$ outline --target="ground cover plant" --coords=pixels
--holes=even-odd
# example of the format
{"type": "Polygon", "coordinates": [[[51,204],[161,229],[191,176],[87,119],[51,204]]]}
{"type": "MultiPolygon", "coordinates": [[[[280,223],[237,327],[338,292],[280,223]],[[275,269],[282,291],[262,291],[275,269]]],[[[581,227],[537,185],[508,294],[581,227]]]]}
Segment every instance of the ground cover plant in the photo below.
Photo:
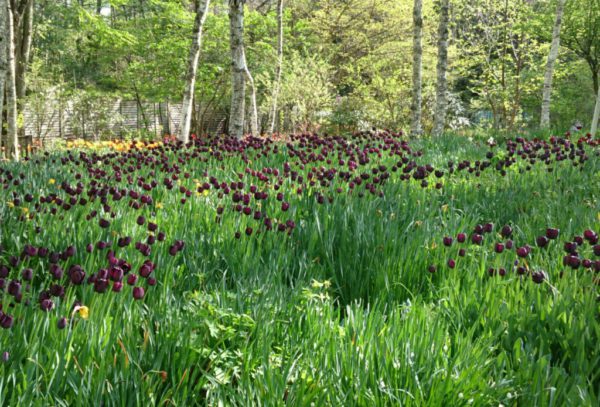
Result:
{"type": "Polygon", "coordinates": [[[23,162],[0,164],[0,353],[0,404],[5,405],[311,405],[597,405],[600,397],[600,293],[600,147],[592,138],[566,135],[544,139],[472,140],[448,136],[414,141],[394,132],[361,132],[348,137],[306,134],[277,139],[212,137],[196,138],[187,145],[168,140],[162,143],[72,143],[68,150],[42,153],[23,162]]]}

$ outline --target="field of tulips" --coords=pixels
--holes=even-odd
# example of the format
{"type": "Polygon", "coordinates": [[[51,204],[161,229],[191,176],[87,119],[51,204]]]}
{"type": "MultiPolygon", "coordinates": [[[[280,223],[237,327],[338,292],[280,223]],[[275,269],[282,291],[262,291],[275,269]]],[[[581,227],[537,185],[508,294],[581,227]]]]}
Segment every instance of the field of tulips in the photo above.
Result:
{"type": "Polygon", "coordinates": [[[340,137],[309,134],[280,139],[206,137],[183,146],[171,141],[96,144],[74,141],[66,151],[40,153],[21,163],[0,163],[0,405],[328,405],[337,406],[412,405],[523,405],[600,405],[600,145],[590,138],[552,137],[546,140],[473,140],[451,137],[413,141],[391,131],[340,137]]]}

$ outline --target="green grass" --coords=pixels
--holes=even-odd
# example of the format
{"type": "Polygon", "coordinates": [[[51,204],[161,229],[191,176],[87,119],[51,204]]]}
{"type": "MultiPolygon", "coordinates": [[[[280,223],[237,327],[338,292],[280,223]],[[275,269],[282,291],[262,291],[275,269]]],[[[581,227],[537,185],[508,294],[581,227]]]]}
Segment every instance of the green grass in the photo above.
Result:
{"type": "MultiPolygon", "coordinates": [[[[371,406],[375,405],[438,406],[456,405],[593,406],[600,404],[600,309],[594,273],[564,268],[562,244],[554,241],[547,250],[535,250],[527,262],[532,270],[543,269],[549,277],[542,285],[518,276],[511,269],[515,251],[497,255],[489,247],[503,223],[513,224],[515,245],[531,244],[550,226],[560,228],[562,241],[591,228],[600,231],[600,159],[594,155],[583,167],[572,167],[569,160],[556,164],[550,174],[544,165],[534,165],[532,171],[519,173],[520,164],[510,168],[505,178],[490,169],[477,178],[460,174],[444,179],[444,189],[421,188],[417,181],[401,182],[395,174],[383,188],[385,197],[338,194],[332,204],[318,205],[310,188],[299,198],[286,180],[282,189],[293,206],[283,214],[273,196],[264,204],[277,218],[295,218],[298,227],[289,235],[271,232],[247,237],[242,233],[251,219],[228,212],[215,224],[215,209],[220,203],[213,189],[207,196],[192,196],[184,206],[179,203],[180,194],[160,187],[150,193],[163,209],[131,211],[125,199],[111,204],[117,215],[108,231],[84,220],[89,210],[78,207],[55,216],[40,214],[34,221],[18,222],[19,207],[9,208],[10,190],[46,195],[66,179],[74,186],[80,167],[56,165],[48,161],[1,165],[5,169],[26,174],[21,186],[0,191],[0,240],[5,248],[0,263],[27,242],[59,249],[74,243],[79,251],[73,260],[88,270],[98,269],[102,255],[84,253],[86,243],[112,239],[110,230],[139,240],[148,234],[134,223],[138,213],[156,221],[169,238],[185,240],[185,250],[174,258],[158,246],[152,248],[158,286],[149,288],[143,301],[134,301],[126,287],[121,294],[94,294],[91,285],[71,290],[46,314],[35,305],[14,307],[15,326],[0,332],[0,352],[10,352],[9,362],[0,363],[0,405],[294,405],[371,406]],[[495,228],[481,248],[468,245],[466,257],[457,257],[458,246],[443,247],[442,237],[472,230],[477,223],[494,222],[495,228]],[[59,316],[69,316],[75,297],[89,307],[90,319],[71,318],[68,328],[60,331],[55,324],[59,316]],[[509,267],[507,277],[488,277],[487,267],[509,267]],[[450,256],[458,261],[454,271],[444,265],[450,256]],[[426,272],[430,263],[439,266],[435,274],[426,272]],[[34,232],[36,224],[44,229],[39,235],[34,232]],[[241,230],[242,239],[232,237],[241,230]]],[[[448,137],[410,142],[425,154],[417,161],[443,168],[448,160],[482,160],[489,148],[467,139],[448,137]]],[[[285,150],[276,156],[261,157],[251,154],[249,166],[236,157],[184,163],[181,170],[191,172],[188,187],[206,171],[220,179],[233,179],[246,168],[280,167],[289,158],[285,150]]],[[[131,247],[123,251],[138,266],[143,257],[131,247]]],[[[2,300],[5,310],[9,301],[5,292],[2,300]]]]}

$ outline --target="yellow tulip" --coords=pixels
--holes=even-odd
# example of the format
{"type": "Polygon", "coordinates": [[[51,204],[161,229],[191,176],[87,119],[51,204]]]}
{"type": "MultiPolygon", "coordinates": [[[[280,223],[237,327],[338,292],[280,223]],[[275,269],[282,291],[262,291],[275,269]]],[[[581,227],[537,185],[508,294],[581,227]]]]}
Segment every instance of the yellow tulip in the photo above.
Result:
{"type": "Polygon", "coordinates": [[[89,308],[86,306],[76,306],[73,311],[73,314],[78,313],[81,318],[87,320],[89,317],[89,308]]]}

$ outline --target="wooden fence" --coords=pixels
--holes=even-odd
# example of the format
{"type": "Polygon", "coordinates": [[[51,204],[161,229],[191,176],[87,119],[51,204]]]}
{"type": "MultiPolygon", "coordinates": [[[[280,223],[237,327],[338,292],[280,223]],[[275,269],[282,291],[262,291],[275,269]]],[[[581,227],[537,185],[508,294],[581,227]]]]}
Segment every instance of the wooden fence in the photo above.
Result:
{"type": "MultiPolygon", "coordinates": [[[[43,144],[59,139],[69,139],[80,138],[92,140],[123,137],[133,133],[150,137],[161,137],[167,134],[178,134],[180,122],[181,103],[166,102],[152,103],[117,99],[119,100],[105,100],[100,104],[93,102],[66,100],[46,100],[32,101],[26,105],[23,114],[24,132],[20,145],[43,144]]],[[[226,127],[226,114],[196,105],[195,110],[193,128],[197,128],[199,133],[222,133],[226,127]]]]}

